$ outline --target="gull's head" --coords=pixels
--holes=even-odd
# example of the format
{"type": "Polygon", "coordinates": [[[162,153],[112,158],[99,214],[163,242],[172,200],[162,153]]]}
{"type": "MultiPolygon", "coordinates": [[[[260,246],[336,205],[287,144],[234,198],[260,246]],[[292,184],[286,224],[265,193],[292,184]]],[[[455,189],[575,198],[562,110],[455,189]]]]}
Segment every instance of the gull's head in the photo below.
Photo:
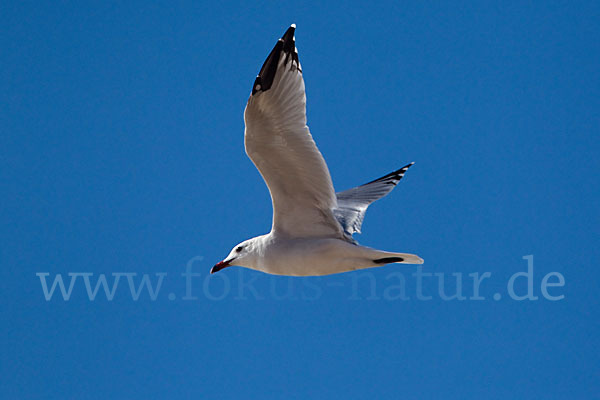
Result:
{"type": "Polygon", "coordinates": [[[241,266],[249,268],[253,268],[255,264],[257,247],[255,237],[254,239],[250,239],[236,245],[225,259],[216,264],[210,271],[211,274],[230,266],[241,266]]]}

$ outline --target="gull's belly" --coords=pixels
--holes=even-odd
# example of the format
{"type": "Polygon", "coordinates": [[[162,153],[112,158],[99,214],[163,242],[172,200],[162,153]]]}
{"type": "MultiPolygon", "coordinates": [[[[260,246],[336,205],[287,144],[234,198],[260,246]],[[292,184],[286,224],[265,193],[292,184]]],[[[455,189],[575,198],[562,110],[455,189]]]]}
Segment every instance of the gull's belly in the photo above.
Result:
{"type": "Polygon", "coordinates": [[[274,243],[265,249],[263,271],[275,275],[309,276],[324,275],[349,271],[369,265],[369,260],[365,253],[364,248],[338,239],[294,239],[274,243]]]}

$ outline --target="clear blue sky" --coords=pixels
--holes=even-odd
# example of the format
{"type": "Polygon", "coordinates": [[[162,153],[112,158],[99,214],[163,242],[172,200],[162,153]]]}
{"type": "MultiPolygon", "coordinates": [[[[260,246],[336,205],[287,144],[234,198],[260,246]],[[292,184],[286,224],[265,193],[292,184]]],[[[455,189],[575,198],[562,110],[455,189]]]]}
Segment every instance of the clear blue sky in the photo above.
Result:
{"type": "MultiPolygon", "coordinates": [[[[359,2],[347,3],[239,2],[29,2],[5,1],[0,8],[0,188],[2,195],[0,235],[1,391],[3,398],[153,399],[222,398],[587,399],[599,396],[599,205],[600,47],[599,2],[359,2]],[[369,209],[359,242],[384,249],[417,253],[425,259],[424,272],[444,273],[449,294],[455,289],[452,273],[461,273],[467,297],[472,291],[468,273],[492,274],[480,287],[484,300],[445,301],[436,294],[438,282],[431,276],[422,288],[434,297],[427,302],[415,298],[415,266],[395,265],[369,271],[368,275],[344,274],[330,277],[291,279],[232,268],[210,278],[207,271],[238,242],[270,230],[271,206],[267,189],[243,150],[243,111],[254,77],[271,48],[290,23],[297,23],[296,37],[307,88],[309,124],[339,191],[366,182],[412,161],[416,163],[393,193],[369,209]],[[67,302],[57,294],[46,302],[38,273],[47,272],[49,285],[57,274],[87,272],[93,285],[99,275],[115,273],[166,274],[154,302],[146,291],[133,301],[123,275],[112,302],[101,292],[90,302],[80,275],[67,302]],[[526,255],[534,255],[533,289],[538,301],[510,299],[506,289],[510,276],[527,269],[526,255]],[[540,287],[543,277],[553,271],[564,276],[565,286],[549,288],[550,294],[566,296],[557,302],[543,298],[540,287]],[[405,275],[408,300],[385,298],[395,272],[405,275]],[[192,257],[204,257],[193,264],[194,300],[185,300],[184,268],[192,257]]],[[[520,295],[528,289],[522,276],[514,286],[520,295]]]]}

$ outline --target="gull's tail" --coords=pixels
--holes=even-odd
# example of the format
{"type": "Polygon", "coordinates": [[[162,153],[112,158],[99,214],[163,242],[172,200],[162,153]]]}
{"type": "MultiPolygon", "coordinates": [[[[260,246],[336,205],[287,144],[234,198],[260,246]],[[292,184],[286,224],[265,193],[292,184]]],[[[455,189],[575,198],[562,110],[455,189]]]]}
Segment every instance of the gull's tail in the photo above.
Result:
{"type": "Polygon", "coordinates": [[[387,251],[374,250],[372,262],[376,265],[382,265],[391,263],[414,264],[423,264],[424,260],[418,256],[413,254],[402,253],[386,252],[387,251]]]}

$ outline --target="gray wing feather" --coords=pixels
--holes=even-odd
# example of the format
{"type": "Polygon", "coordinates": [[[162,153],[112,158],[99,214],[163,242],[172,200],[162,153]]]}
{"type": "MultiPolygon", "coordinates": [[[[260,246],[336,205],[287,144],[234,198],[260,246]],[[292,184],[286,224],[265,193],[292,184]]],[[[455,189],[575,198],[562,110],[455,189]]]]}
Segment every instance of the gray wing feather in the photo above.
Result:
{"type": "Polygon", "coordinates": [[[355,233],[360,233],[362,224],[366,210],[370,204],[391,192],[396,185],[402,178],[409,167],[415,163],[411,163],[403,167],[380,178],[360,186],[340,192],[336,193],[338,207],[333,210],[334,215],[343,228],[345,233],[350,236],[355,233]]]}

